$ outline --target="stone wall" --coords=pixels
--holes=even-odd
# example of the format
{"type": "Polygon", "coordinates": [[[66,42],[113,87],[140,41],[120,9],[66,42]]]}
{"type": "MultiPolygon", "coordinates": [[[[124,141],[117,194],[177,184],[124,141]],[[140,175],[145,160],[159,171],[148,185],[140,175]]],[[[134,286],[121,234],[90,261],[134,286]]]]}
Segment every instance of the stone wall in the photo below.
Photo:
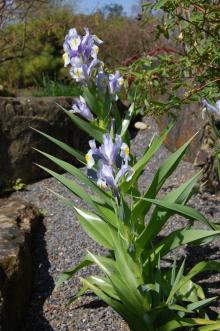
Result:
{"type": "Polygon", "coordinates": [[[32,281],[32,234],[41,221],[41,217],[38,211],[35,207],[20,200],[0,200],[0,331],[19,331],[28,306],[31,293],[32,281]]]}
{"type": "Polygon", "coordinates": [[[16,98],[0,97],[0,181],[4,180],[21,178],[23,182],[27,183],[34,182],[47,176],[48,175],[33,164],[36,162],[48,166],[52,169],[59,170],[53,164],[46,160],[33,150],[33,146],[49,153],[74,163],[76,163],[73,157],[68,156],[68,154],[60,149],[54,144],[32,130],[30,127],[36,128],[65,142],[74,148],[83,150],[88,144],[88,139],[84,133],[76,127],[68,117],[60,109],[56,102],[69,110],[73,99],[72,97],[45,97],[41,98],[35,97],[22,97],[16,98]]]}

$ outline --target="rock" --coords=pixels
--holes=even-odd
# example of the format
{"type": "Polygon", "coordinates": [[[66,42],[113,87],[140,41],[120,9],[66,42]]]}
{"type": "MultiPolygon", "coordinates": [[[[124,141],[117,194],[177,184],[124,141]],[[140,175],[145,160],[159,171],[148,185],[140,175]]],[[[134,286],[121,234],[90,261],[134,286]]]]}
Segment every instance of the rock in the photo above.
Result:
{"type": "MultiPolygon", "coordinates": [[[[202,140],[200,143],[200,147],[198,152],[194,161],[194,165],[203,169],[203,172],[199,182],[199,190],[201,194],[205,191],[209,191],[211,193],[219,194],[220,190],[220,184],[218,171],[219,167],[218,161],[216,156],[216,152],[220,147],[220,140],[211,126],[208,121],[204,126],[202,132],[202,140]]],[[[220,123],[218,119],[216,121],[213,116],[213,122],[218,130],[220,123]]]]}
{"type": "MultiPolygon", "coordinates": [[[[216,150],[220,150],[220,140],[207,119],[203,121],[199,104],[194,103],[185,106],[184,110],[177,114],[177,119],[173,127],[165,140],[166,147],[172,152],[176,150],[190,138],[197,133],[190,145],[185,157],[185,160],[191,162],[196,167],[202,168],[203,172],[198,184],[199,192],[203,194],[206,191],[219,195],[220,189],[220,184],[218,170],[218,162],[216,156],[216,150]]],[[[158,119],[158,125],[161,132],[168,124],[170,118],[166,115],[158,119]]],[[[220,132],[220,120],[213,115],[212,116],[212,121],[215,125],[216,129],[220,132]]]]}
{"type": "Polygon", "coordinates": [[[49,153],[67,161],[76,164],[76,160],[54,144],[32,130],[30,126],[51,135],[77,149],[84,150],[88,147],[88,137],[72,123],[72,121],[61,110],[57,104],[61,105],[67,109],[69,109],[72,102],[72,97],[22,97],[14,98],[0,97],[0,153],[1,157],[0,168],[0,181],[16,180],[20,177],[25,184],[36,181],[49,176],[35,165],[34,162],[42,164],[54,170],[59,170],[52,162],[50,162],[33,150],[34,147],[49,153]]]}
{"type": "MultiPolygon", "coordinates": [[[[202,119],[200,107],[198,103],[190,103],[192,104],[185,105],[183,110],[180,112],[176,112],[177,119],[173,127],[167,137],[164,143],[168,149],[172,152],[176,150],[181,146],[197,132],[198,132],[197,136],[193,140],[186,154],[185,160],[193,163],[200,149],[202,142],[202,129],[205,123],[202,119]]],[[[168,124],[170,119],[168,115],[165,115],[157,119],[158,126],[161,133],[168,124]]]]}
{"type": "Polygon", "coordinates": [[[120,331],[130,331],[130,329],[128,325],[125,321],[122,321],[120,331]]]}
{"type": "Polygon", "coordinates": [[[135,128],[140,130],[144,130],[148,128],[147,124],[143,122],[139,122],[139,121],[135,123],[134,126],[135,128]]]}
{"type": "Polygon", "coordinates": [[[12,200],[6,200],[0,201],[0,331],[19,331],[29,302],[31,292],[32,280],[32,265],[31,238],[33,233],[41,218],[39,211],[32,205],[17,199],[12,200]]]}

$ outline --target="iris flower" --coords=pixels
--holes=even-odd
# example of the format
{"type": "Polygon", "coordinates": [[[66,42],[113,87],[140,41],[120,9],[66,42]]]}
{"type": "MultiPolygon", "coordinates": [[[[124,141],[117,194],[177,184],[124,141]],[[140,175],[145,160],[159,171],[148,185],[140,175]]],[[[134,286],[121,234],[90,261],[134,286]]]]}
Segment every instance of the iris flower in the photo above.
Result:
{"type": "MultiPolygon", "coordinates": [[[[216,106],[214,106],[209,103],[207,103],[209,102],[205,99],[202,100],[202,106],[204,111],[204,108],[210,111],[211,112],[216,114],[220,116],[220,101],[219,99],[216,103],[216,106]]],[[[203,110],[203,114],[204,116],[204,112],[203,110]]]]}
{"type": "Polygon", "coordinates": [[[63,57],[64,61],[64,65],[66,68],[69,64],[71,66],[70,73],[74,80],[78,82],[85,81],[89,79],[93,70],[95,66],[103,64],[97,57],[99,50],[98,45],[103,42],[95,35],[90,34],[89,29],[85,27],[85,35],[82,37],[80,36],[75,28],[72,29],[70,29],[66,37],[63,45],[64,51],[63,57]]]}
{"type": "Polygon", "coordinates": [[[117,100],[117,98],[116,94],[120,92],[121,87],[123,86],[124,80],[122,76],[121,77],[119,71],[116,71],[115,74],[110,74],[109,77],[109,88],[110,94],[116,98],[117,100]]]}
{"type": "Polygon", "coordinates": [[[70,112],[74,113],[78,113],[83,117],[88,120],[91,121],[93,120],[93,115],[87,105],[85,100],[81,95],[79,98],[75,98],[75,102],[74,102],[70,111],[70,112]]]}
{"type": "Polygon", "coordinates": [[[87,167],[89,169],[93,168],[97,160],[97,169],[96,176],[98,185],[103,188],[110,188],[116,191],[118,187],[120,179],[124,176],[128,182],[133,175],[133,171],[127,162],[130,160],[129,153],[129,149],[128,145],[122,142],[120,135],[116,135],[114,142],[112,138],[109,134],[103,134],[103,142],[100,147],[97,148],[95,140],[89,140],[90,149],[86,155],[87,167]]]}

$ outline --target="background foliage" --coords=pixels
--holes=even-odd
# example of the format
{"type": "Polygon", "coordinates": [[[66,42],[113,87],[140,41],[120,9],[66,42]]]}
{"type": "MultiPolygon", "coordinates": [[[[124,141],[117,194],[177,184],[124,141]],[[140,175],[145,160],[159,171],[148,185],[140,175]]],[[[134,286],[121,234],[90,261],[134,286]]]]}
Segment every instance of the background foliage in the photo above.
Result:
{"type": "MultiPolygon", "coordinates": [[[[220,27],[220,12],[219,1],[200,1],[188,0],[182,1],[163,0],[154,2],[148,1],[143,4],[146,25],[148,20],[149,15],[157,16],[158,21],[155,41],[162,35],[167,41],[166,46],[162,47],[156,48],[146,56],[142,57],[130,65],[129,77],[133,77],[134,82],[133,85],[134,89],[141,96],[145,90],[145,104],[146,108],[156,111],[164,112],[176,108],[180,108],[182,104],[200,100],[204,97],[210,99],[219,96],[220,78],[220,37],[219,33],[220,27]],[[166,94],[166,98],[159,103],[155,100],[155,96],[153,92],[156,88],[157,94],[166,94]]],[[[124,70],[127,72],[128,68],[124,70]]]]}
{"type": "Polygon", "coordinates": [[[153,27],[156,18],[150,18],[147,26],[142,26],[137,20],[124,16],[122,9],[114,6],[104,7],[102,11],[97,12],[90,16],[84,15],[75,15],[73,9],[67,6],[58,6],[43,0],[38,7],[30,8],[29,11],[22,9],[26,16],[17,16],[15,20],[4,27],[4,31],[0,35],[1,62],[0,73],[0,83],[10,87],[17,87],[21,88],[35,85],[35,81],[41,82],[43,75],[54,80],[68,80],[68,76],[67,71],[63,68],[62,53],[62,45],[66,33],[73,25],[82,33],[83,27],[87,26],[96,34],[105,41],[100,54],[100,58],[110,67],[120,64],[127,58],[137,53],[142,54],[150,49],[153,27]]]}

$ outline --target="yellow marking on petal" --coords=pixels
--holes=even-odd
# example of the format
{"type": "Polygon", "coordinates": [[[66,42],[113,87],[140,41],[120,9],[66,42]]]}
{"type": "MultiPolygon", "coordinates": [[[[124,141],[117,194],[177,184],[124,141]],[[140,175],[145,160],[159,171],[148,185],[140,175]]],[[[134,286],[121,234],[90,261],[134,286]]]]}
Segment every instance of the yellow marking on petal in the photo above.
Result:
{"type": "Polygon", "coordinates": [[[98,181],[97,184],[101,189],[106,189],[107,187],[106,183],[103,181],[98,181]]]}
{"type": "Polygon", "coordinates": [[[69,54],[65,53],[64,52],[63,57],[64,62],[66,62],[68,59],[68,55],[69,54]]]}
{"type": "Polygon", "coordinates": [[[77,68],[75,72],[77,77],[80,78],[81,74],[81,69],[79,68],[77,68]]]}
{"type": "Polygon", "coordinates": [[[72,38],[71,42],[71,46],[74,47],[79,45],[79,41],[78,38],[74,37],[75,38],[72,38]]]}
{"type": "Polygon", "coordinates": [[[123,78],[119,78],[118,81],[120,86],[122,86],[124,83],[124,79],[123,78]]]}
{"type": "Polygon", "coordinates": [[[88,163],[91,159],[91,157],[89,153],[88,152],[85,156],[86,162],[88,163]]]}
{"type": "Polygon", "coordinates": [[[129,147],[127,145],[124,149],[125,155],[128,156],[129,156],[129,147]]]}
{"type": "Polygon", "coordinates": [[[96,54],[98,54],[99,50],[99,47],[95,45],[94,47],[93,45],[93,49],[96,54]]]}

